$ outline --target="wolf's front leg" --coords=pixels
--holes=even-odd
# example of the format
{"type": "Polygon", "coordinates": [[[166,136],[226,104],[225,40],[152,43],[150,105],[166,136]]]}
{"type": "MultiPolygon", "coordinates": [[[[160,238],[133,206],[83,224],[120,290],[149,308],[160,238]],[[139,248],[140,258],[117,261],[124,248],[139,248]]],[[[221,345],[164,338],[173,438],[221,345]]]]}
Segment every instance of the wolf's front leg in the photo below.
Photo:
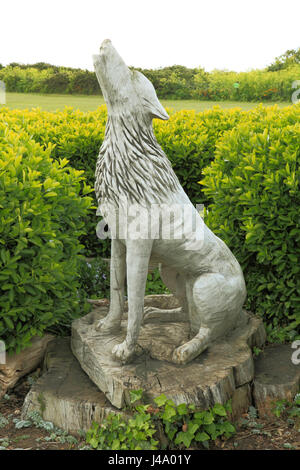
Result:
{"type": "Polygon", "coordinates": [[[120,329],[121,321],[124,308],[124,290],[126,266],[126,249],[124,244],[119,239],[112,239],[111,254],[110,277],[110,307],[108,315],[97,324],[96,329],[97,330],[108,334],[116,332],[120,329]]]}
{"type": "Polygon", "coordinates": [[[128,313],[128,322],[126,339],[123,343],[116,345],[113,349],[112,354],[123,363],[127,362],[133,354],[135,349],[143,317],[144,301],[145,289],[148,271],[149,262],[153,241],[151,240],[128,240],[126,244],[127,250],[127,255],[126,259],[127,269],[128,313]]]}

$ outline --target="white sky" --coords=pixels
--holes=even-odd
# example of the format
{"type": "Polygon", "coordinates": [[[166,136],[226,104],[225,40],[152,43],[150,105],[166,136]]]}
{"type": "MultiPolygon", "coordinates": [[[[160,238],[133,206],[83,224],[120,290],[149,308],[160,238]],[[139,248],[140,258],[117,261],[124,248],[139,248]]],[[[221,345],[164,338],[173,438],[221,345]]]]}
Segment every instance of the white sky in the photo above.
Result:
{"type": "Polygon", "coordinates": [[[177,64],[193,67],[203,66],[208,71],[216,68],[240,71],[255,68],[262,68],[270,64],[276,56],[300,46],[300,0],[130,0],[0,0],[0,63],[6,65],[10,62],[32,63],[41,61],[50,63],[93,70],[92,54],[97,53],[103,39],[110,38],[127,64],[138,67],[151,68],[177,64]]]}

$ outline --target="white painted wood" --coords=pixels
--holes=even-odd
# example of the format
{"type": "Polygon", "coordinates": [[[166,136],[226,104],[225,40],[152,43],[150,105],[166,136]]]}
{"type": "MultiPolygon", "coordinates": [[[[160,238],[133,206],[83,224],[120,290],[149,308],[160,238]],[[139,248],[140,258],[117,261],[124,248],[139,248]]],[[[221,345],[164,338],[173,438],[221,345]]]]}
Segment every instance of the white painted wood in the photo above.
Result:
{"type": "Polygon", "coordinates": [[[98,211],[108,224],[112,235],[111,283],[111,300],[109,314],[96,327],[104,333],[114,333],[120,329],[124,305],[124,281],[126,272],[129,309],[126,337],[113,348],[113,356],[124,364],[131,361],[138,341],[142,322],[144,295],[149,262],[159,262],[165,282],[172,292],[180,298],[182,310],[189,318],[190,333],[185,342],[174,349],[172,360],[179,364],[186,364],[196,358],[216,340],[231,331],[237,324],[246,295],[244,277],[238,262],[227,246],[208,229],[181,186],[166,155],[156,141],[152,126],[152,118],[169,119],[167,114],[157,98],[154,88],[147,78],[139,72],[130,70],[113,46],[110,40],[104,40],[99,54],[94,56],[95,71],[108,109],[108,117],[105,136],[97,162],[95,190],[99,205],[98,211]]]}

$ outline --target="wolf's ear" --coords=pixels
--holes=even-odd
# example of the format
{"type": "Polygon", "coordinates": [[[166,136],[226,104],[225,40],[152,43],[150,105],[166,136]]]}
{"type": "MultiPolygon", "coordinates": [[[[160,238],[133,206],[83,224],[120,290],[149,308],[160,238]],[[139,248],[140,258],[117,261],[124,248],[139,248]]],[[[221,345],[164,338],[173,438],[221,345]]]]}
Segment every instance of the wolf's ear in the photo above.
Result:
{"type": "Polygon", "coordinates": [[[145,110],[150,114],[152,118],[158,118],[164,120],[168,120],[169,116],[161,104],[158,99],[154,88],[151,82],[141,73],[137,71],[132,71],[132,81],[135,89],[143,105],[145,110]]]}

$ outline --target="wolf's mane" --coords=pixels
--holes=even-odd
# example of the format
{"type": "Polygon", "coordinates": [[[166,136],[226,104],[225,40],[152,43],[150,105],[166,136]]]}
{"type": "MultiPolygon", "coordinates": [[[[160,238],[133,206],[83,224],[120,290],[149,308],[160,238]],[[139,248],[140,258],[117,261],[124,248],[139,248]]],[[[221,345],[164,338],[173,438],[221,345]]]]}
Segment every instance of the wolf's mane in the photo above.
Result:
{"type": "Polygon", "coordinates": [[[145,125],[142,118],[136,119],[121,114],[117,116],[109,116],[106,126],[105,137],[98,156],[96,167],[96,174],[95,191],[98,204],[111,203],[117,206],[121,198],[129,203],[137,203],[146,207],[151,204],[167,202],[170,198],[171,194],[177,192],[181,187],[168,159],[155,138],[151,124],[145,125]]]}

